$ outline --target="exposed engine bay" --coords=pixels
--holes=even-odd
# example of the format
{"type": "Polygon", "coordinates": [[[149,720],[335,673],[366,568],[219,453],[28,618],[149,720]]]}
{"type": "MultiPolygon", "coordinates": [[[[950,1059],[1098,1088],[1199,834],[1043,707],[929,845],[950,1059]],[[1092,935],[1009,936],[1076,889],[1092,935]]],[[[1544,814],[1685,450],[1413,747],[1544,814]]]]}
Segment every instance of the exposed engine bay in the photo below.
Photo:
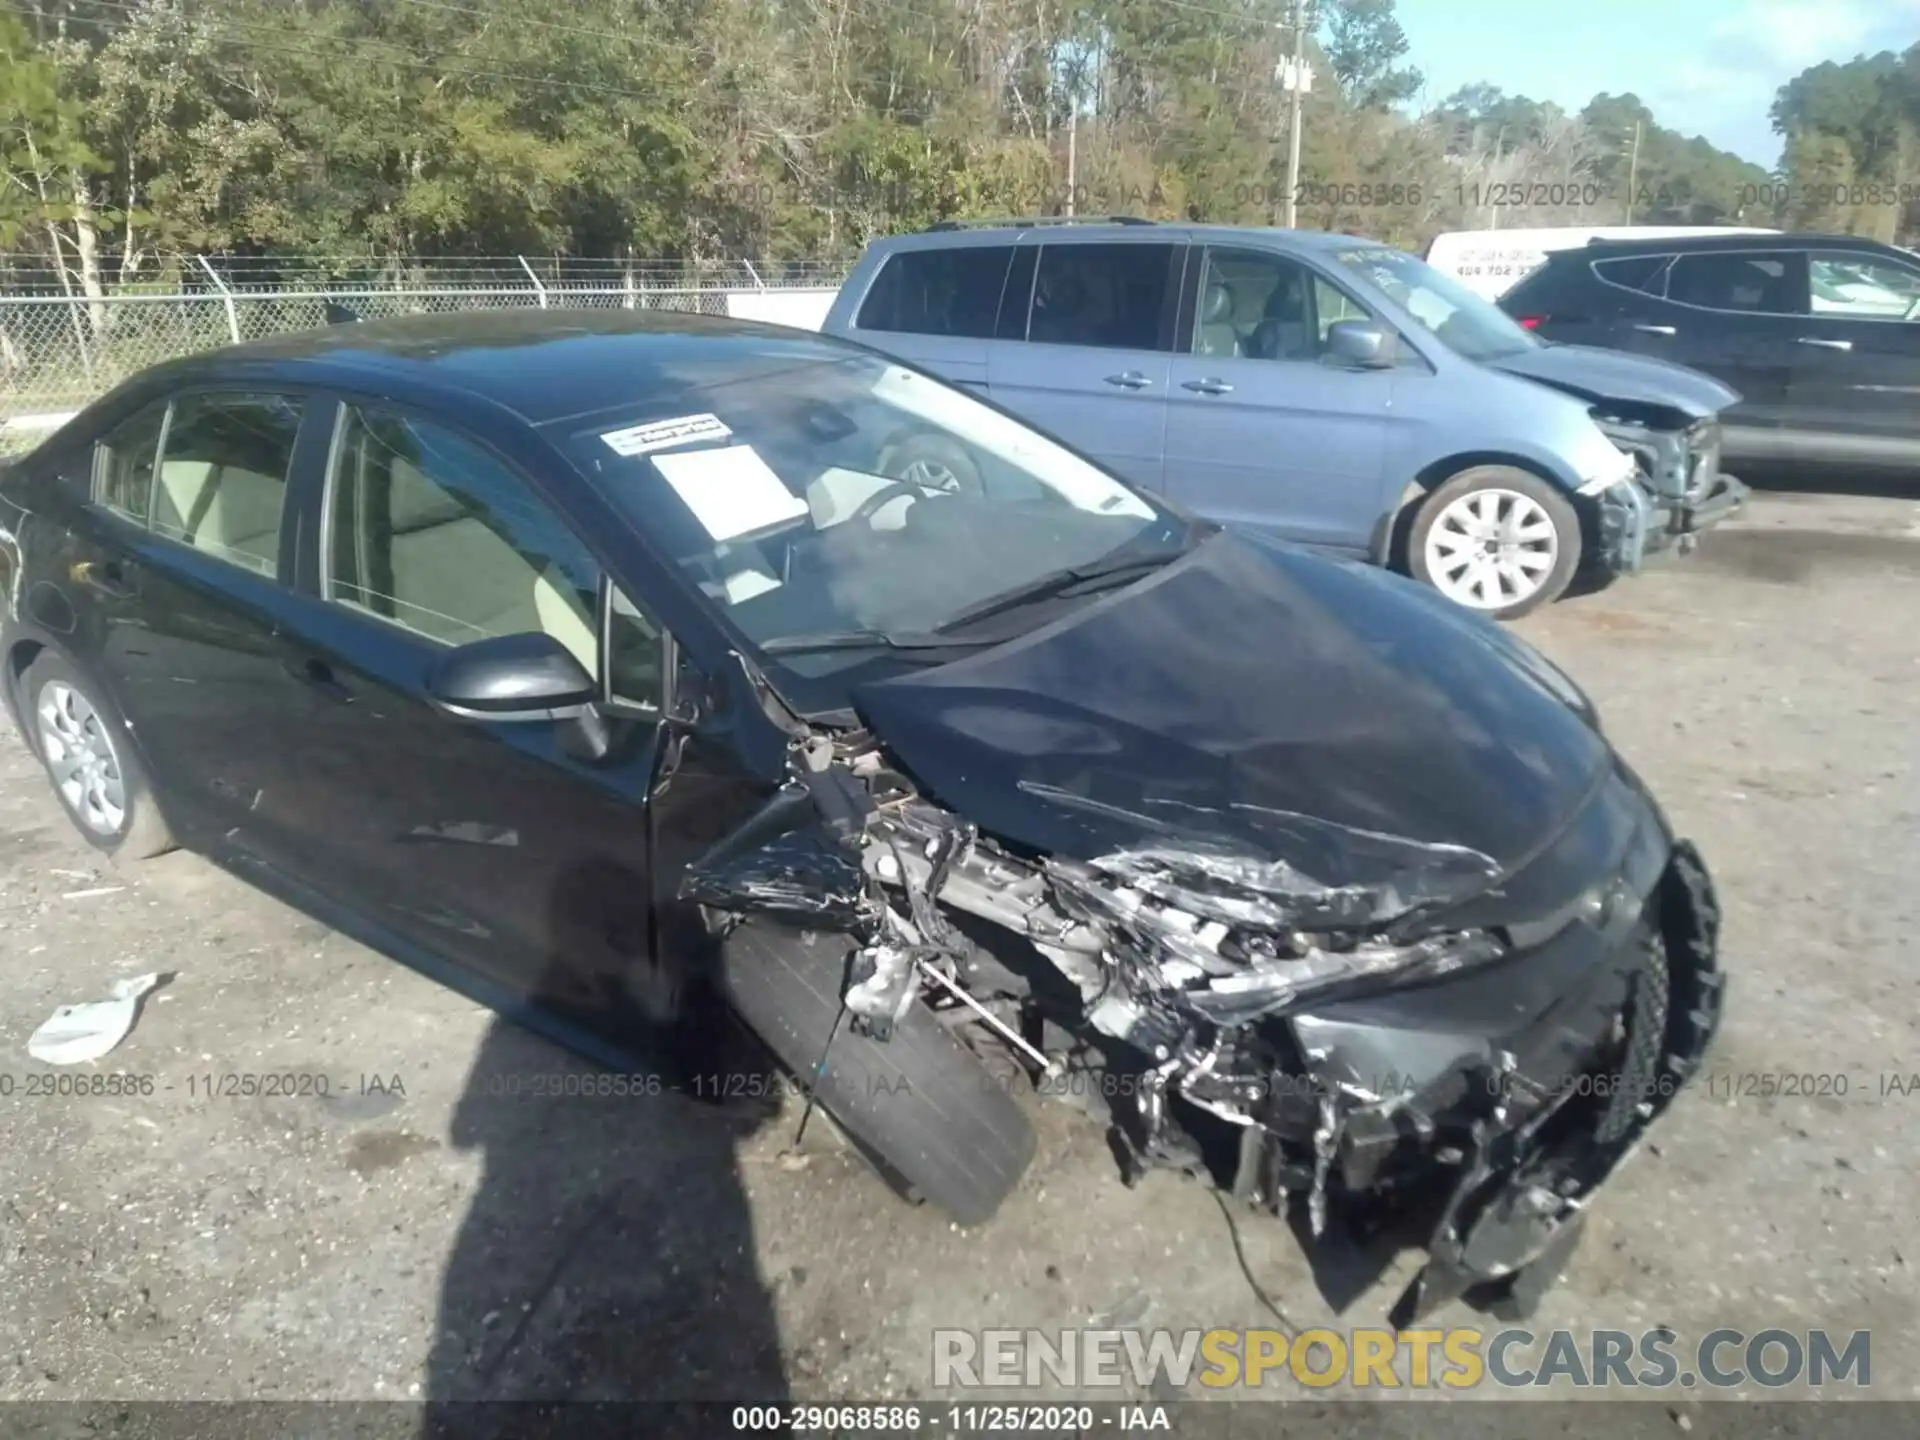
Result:
{"type": "Polygon", "coordinates": [[[1605,921],[1637,975],[1602,1011],[1578,1076],[1545,1059],[1496,1050],[1440,1070],[1410,1056],[1403,1074],[1310,1013],[1345,998],[1431,982],[1509,959],[1518,937],[1489,927],[1449,927],[1437,917],[1497,881],[1501,867],[1472,848],[1421,843],[1279,811],[1237,806],[1230,835],[1213,831],[1207,811],[1181,806],[1124,815],[1082,796],[1021,781],[1034,800],[1130,821],[1140,843],[1083,860],[1019,854],[923,796],[868,732],[795,734],[788,780],[764,807],[686,872],[679,898],[700,904],[721,934],[750,918],[848,937],[844,1011],[856,1033],[882,1044],[913,1004],[930,1005],[982,1052],[1014,1057],[1031,1078],[1078,1068],[1125,1079],[1104,1088],[1128,1184],[1158,1165],[1204,1175],[1251,1206],[1302,1213],[1318,1238],[1336,1210],[1357,1225],[1413,1221],[1431,1258],[1394,1312],[1400,1324],[1473,1290],[1515,1307],[1553,1282],[1579,1234],[1582,1207],[1696,1065],[1718,1023],[1717,917],[1705,871],[1683,843],[1645,903],[1607,895],[1605,921]]]}

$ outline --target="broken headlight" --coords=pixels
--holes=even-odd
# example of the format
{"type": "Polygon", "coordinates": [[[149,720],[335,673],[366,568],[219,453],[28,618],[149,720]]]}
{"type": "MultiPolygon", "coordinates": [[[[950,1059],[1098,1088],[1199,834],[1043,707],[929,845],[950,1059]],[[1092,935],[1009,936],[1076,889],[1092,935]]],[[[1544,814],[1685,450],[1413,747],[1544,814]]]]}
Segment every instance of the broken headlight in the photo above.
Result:
{"type": "Polygon", "coordinates": [[[1594,425],[1582,436],[1576,452],[1569,457],[1579,479],[1578,493],[1584,496],[1596,496],[1616,484],[1635,478],[1641,468],[1638,459],[1597,416],[1594,425]]]}

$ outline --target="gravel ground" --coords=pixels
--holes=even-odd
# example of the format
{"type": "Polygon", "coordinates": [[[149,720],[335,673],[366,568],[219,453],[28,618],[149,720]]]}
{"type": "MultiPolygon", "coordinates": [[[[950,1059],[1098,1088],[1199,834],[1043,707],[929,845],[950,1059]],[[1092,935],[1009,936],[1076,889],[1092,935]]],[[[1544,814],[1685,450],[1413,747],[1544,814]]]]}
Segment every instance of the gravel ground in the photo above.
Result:
{"type": "MultiPolygon", "coordinates": [[[[719,1109],[677,1097],[516,1099],[499,1093],[510,1078],[590,1071],[538,1040],[186,854],[116,870],[74,839],[28,752],[0,736],[0,1335],[0,1400],[501,1397],[862,1398],[926,1394],[932,1327],[1272,1325],[1251,1278],[1298,1324],[1378,1325],[1412,1262],[1360,1296],[1343,1295],[1339,1257],[1314,1271],[1287,1226],[1242,1217],[1243,1269],[1224,1212],[1203,1187],[1167,1174],[1123,1188],[1097,1123],[1065,1105],[1041,1109],[1039,1159],[993,1226],[973,1234],[893,1199],[823,1126],[789,1154],[796,1107],[719,1109]],[[156,969],[173,973],[123,1045],[100,1065],[55,1073],[26,1056],[26,1038],[57,1004],[103,997],[113,977],[156,969]],[[325,1074],[329,1095],[209,1096],[224,1075],[325,1074]],[[131,1076],[151,1094],[29,1095],[30,1076],[131,1076]]],[[[1583,1248],[1532,1328],[1671,1328],[1687,1343],[1718,1327],[1872,1330],[1874,1394],[1920,1397],[1920,1157],[1909,1140],[1920,1099],[1882,1078],[1920,1073],[1920,980],[1909,935],[1920,912],[1920,803],[1912,716],[1920,706],[1920,505],[1897,499],[1769,495],[1695,554],[1523,623],[1599,700],[1610,732],[1715,870],[1725,905],[1731,1012],[1707,1082],[1688,1095],[1597,1207],[1583,1248]],[[1746,1076],[1844,1075],[1848,1094],[1759,1098],[1746,1076]]]]}

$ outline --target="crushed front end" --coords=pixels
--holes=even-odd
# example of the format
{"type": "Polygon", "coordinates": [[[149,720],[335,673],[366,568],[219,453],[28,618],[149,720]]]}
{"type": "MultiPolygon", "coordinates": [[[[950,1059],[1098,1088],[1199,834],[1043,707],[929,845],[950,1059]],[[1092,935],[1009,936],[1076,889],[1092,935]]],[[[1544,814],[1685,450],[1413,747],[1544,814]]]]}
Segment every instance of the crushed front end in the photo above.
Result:
{"type": "Polygon", "coordinates": [[[1718,1023],[1717,909],[1707,872],[1624,765],[1611,761],[1565,830],[1517,870],[1459,846],[1428,844],[1243,804],[1224,811],[1172,804],[1132,813],[1062,789],[1021,781],[1025,799],[1107,824],[1124,819],[1138,840],[1082,859],[1018,853],[922,795],[874,737],[863,732],[795,743],[790,782],[758,818],[690,870],[680,892],[728,925],[752,916],[845,936],[849,959],[843,1005],[854,1032],[880,1044],[914,1003],[945,1011],[954,1030],[1039,1074],[1084,1067],[1125,1081],[1101,1085],[1129,1183],[1156,1166],[1203,1174],[1250,1206],[1302,1216],[1316,1238],[1334,1225],[1415,1227],[1430,1257],[1394,1315],[1403,1324],[1460,1295],[1523,1304],[1557,1275],[1591,1198],[1698,1066],[1718,1023]]]}
{"type": "Polygon", "coordinates": [[[1698,542],[1699,534],[1729,518],[1746,502],[1750,487],[1721,470],[1722,427],[1718,415],[1696,420],[1666,408],[1615,404],[1596,406],[1592,412],[1597,425],[1616,446],[1634,458],[1637,468],[1636,483],[1618,485],[1598,496],[1600,551],[1610,569],[1622,574],[1637,569],[1644,556],[1673,548],[1687,554],[1698,542]]]}

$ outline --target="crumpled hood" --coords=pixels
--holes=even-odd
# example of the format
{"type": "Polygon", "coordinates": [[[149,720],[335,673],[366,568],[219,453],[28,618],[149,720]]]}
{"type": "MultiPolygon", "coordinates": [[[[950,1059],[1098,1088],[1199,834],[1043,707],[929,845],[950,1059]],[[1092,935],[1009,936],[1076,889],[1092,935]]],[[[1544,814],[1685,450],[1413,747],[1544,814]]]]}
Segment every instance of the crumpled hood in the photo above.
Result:
{"type": "Polygon", "coordinates": [[[1202,835],[1229,849],[1270,857],[1328,884],[1400,884],[1413,856],[1455,871],[1443,889],[1461,899],[1550,840],[1576,811],[1610,754],[1602,737],[1528,672],[1487,623],[1386,573],[1222,532],[1154,576],[990,651],[858,688],[852,699],[866,722],[930,797],[1016,849],[1082,861],[1166,842],[1170,834],[1202,835]],[[1492,865],[1460,865],[1469,853],[1492,865]]]}
{"type": "Polygon", "coordinates": [[[1504,372],[1539,382],[1596,405],[1611,401],[1672,408],[1693,422],[1713,416],[1739,401],[1739,393],[1718,380],[1696,370],[1658,358],[1582,345],[1546,344],[1487,362],[1504,372]]]}

